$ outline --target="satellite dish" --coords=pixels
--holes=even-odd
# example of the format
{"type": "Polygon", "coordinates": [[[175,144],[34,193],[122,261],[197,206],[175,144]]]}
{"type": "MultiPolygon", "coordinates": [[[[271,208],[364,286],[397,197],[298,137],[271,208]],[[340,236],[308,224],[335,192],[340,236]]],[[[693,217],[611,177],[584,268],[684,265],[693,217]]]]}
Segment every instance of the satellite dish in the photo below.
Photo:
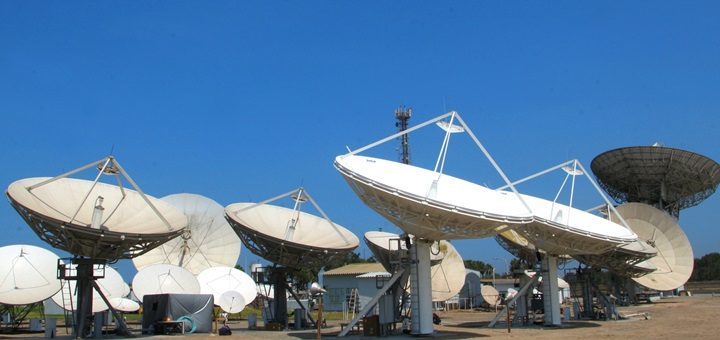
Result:
{"type": "Polygon", "coordinates": [[[541,249],[553,254],[600,253],[622,244],[633,242],[638,238],[633,232],[617,224],[581,210],[536,197],[499,190],[494,190],[444,174],[405,164],[369,157],[353,155],[343,155],[336,158],[335,165],[364,203],[405,231],[418,237],[434,240],[480,238],[493,235],[510,227],[514,228],[525,238],[533,242],[541,249]],[[434,197],[427,196],[432,190],[434,197]]]}
{"type": "Polygon", "coordinates": [[[438,264],[431,266],[431,275],[432,301],[445,301],[453,297],[459,293],[465,282],[465,278],[466,274],[463,259],[452,244],[447,241],[443,240],[439,242],[439,253],[443,255],[441,260],[438,264]]]}
{"type": "MultiPolygon", "coordinates": [[[[106,266],[104,269],[104,277],[95,281],[105,297],[109,299],[114,298],[121,298],[126,296],[126,284],[121,276],[115,269],[106,266]]],[[[52,300],[63,309],[70,311],[75,311],[76,307],[74,304],[78,301],[77,290],[77,281],[57,280],[62,283],[62,289],[52,296],[52,300]]],[[[92,313],[104,311],[109,308],[97,291],[93,291],[92,300],[92,313]]],[[[95,275],[99,276],[103,275],[102,269],[96,269],[95,275]]]]}
{"type": "Polygon", "coordinates": [[[0,304],[15,305],[23,305],[38,302],[46,299],[56,293],[62,287],[56,277],[59,257],[53,253],[40,247],[28,245],[8,245],[0,248],[0,271],[0,304]]]}
{"type": "Polygon", "coordinates": [[[133,279],[132,285],[134,293],[138,300],[142,301],[145,295],[152,294],[200,294],[200,284],[194,275],[186,269],[178,266],[167,264],[154,264],[146,267],[138,272],[133,279]]]}
{"type": "Polygon", "coordinates": [[[236,291],[243,295],[243,306],[253,302],[257,295],[257,289],[256,284],[250,276],[240,270],[230,267],[222,267],[215,267],[209,268],[203,271],[198,275],[197,279],[200,285],[200,290],[201,294],[212,294],[217,304],[220,302],[223,294],[228,291],[236,291]]]}
{"type": "Polygon", "coordinates": [[[637,240],[637,235],[631,230],[619,224],[601,217],[569,206],[532,196],[520,194],[534,214],[534,221],[518,228],[519,233],[534,244],[538,248],[550,254],[557,255],[565,254],[569,255],[582,254],[601,254],[622,245],[629,244],[637,240]]]}
{"type": "Polygon", "coordinates": [[[243,294],[241,292],[230,290],[221,294],[218,304],[222,310],[228,313],[237,313],[243,310],[246,304],[243,294]]]}
{"type": "Polygon", "coordinates": [[[642,203],[627,203],[617,207],[618,211],[638,235],[639,239],[650,245],[657,251],[657,255],[647,260],[650,265],[656,267],[655,271],[640,277],[633,277],[634,281],[648,288],[663,291],[671,290],[679,287],[686,283],[692,273],[694,265],[694,259],[691,245],[687,237],[680,227],[676,218],[663,211],[642,203]]]}
{"type": "Polygon", "coordinates": [[[237,203],[229,205],[225,209],[227,220],[248,249],[257,255],[273,263],[291,268],[320,268],[335,256],[344,254],[353,250],[358,246],[359,240],[354,234],[345,228],[329,220],[319,207],[304,189],[301,188],[261,203],[237,203]],[[299,190],[322,213],[324,218],[300,211],[299,206],[300,201],[296,200],[295,208],[291,209],[274,205],[264,204],[297,193],[299,190]]]}
{"type": "Polygon", "coordinates": [[[508,288],[507,291],[506,299],[509,300],[516,296],[518,292],[519,291],[513,288],[508,288]]]}
{"type": "Polygon", "coordinates": [[[133,258],[133,263],[138,270],[153,264],[164,263],[181,266],[196,275],[208,268],[218,266],[234,266],[240,256],[240,240],[225,219],[224,207],[213,200],[200,195],[183,193],[166,196],[160,199],[183,211],[188,220],[188,225],[184,229],[182,235],[167,242],[143,255],[133,258]]]}
{"type": "MultiPolygon", "coordinates": [[[[364,234],[365,242],[375,258],[390,273],[392,269],[392,261],[394,256],[393,254],[399,250],[407,251],[407,250],[405,241],[401,239],[400,235],[393,233],[378,231],[369,231],[364,234]]],[[[399,260],[399,256],[395,256],[395,259],[399,260]]]]}
{"type": "MultiPolygon", "coordinates": [[[[605,268],[620,275],[631,277],[637,277],[645,275],[655,270],[655,266],[645,261],[657,255],[657,250],[649,245],[645,242],[638,240],[638,241],[612,249],[611,251],[598,255],[581,255],[575,256],[577,260],[584,263],[605,268]]],[[[627,221],[626,221],[631,228],[636,222],[635,220],[627,221]]]]}
{"type": "Polygon", "coordinates": [[[492,286],[488,285],[483,285],[481,289],[481,295],[485,303],[492,307],[499,305],[501,301],[500,295],[496,288],[492,286]]]}
{"type": "Polygon", "coordinates": [[[659,146],[640,146],[619,148],[602,153],[593,159],[591,166],[593,173],[597,176],[599,184],[618,202],[642,202],[659,205],[659,207],[675,216],[679,216],[679,211],[698,204],[714,193],[720,183],[720,164],[709,158],[693,152],[659,146]]]}
{"type": "Polygon", "coordinates": [[[122,297],[116,297],[108,299],[114,309],[123,312],[137,312],[140,308],[140,304],[135,301],[122,297]]]}
{"type": "Polygon", "coordinates": [[[73,254],[92,258],[107,259],[131,258],[180,234],[187,223],[185,216],[171,205],[133,190],[99,182],[68,178],[37,177],[18,180],[9,186],[7,192],[10,202],[40,238],[59,249],[65,250],[73,254]]]}
{"type": "Polygon", "coordinates": [[[532,222],[532,215],[513,194],[502,191],[497,191],[444,174],[440,176],[436,172],[410,165],[376,158],[354,155],[343,155],[336,158],[334,165],[364,203],[408,233],[418,237],[432,240],[481,238],[494,235],[497,228],[512,224],[519,225],[532,222]],[[432,186],[436,187],[433,198],[427,196],[432,186]]]}

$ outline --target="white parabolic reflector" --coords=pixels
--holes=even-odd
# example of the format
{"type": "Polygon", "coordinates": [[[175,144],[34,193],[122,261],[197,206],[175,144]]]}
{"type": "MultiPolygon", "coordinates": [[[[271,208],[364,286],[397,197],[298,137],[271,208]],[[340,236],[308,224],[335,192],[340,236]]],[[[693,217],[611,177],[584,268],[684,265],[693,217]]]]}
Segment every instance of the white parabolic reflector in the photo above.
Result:
{"type": "Polygon", "coordinates": [[[29,192],[26,188],[49,179],[49,177],[39,177],[19,180],[11,184],[8,189],[8,195],[23,206],[37,213],[52,219],[90,228],[97,196],[103,197],[103,204],[105,211],[102,227],[109,231],[123,233],[151,234],[156,233],[168,233],[182,228],[187,224],[187,220],[183,214],[170,204],[148,196],[160,213],[168,222],[170,227],[166,226],[138,192],[126,188],[122,190],[117,186],[98,182],[93,189],[93,181],[68,178],[61,178],[47,184],[38,187],[29,192]],[[90,191],[89,199],[84,199],[90,191]],[[127,196],[122,196],[123,191],[127,196]],[[77,210],[77,215],[72,218],[77,210]]]}
{"type": "Polygon", "coordinates": [[[483,299],[488,305],[493,306],[499,305],[500,301],[501,303],[501,298],[499,293],[495,287],[488,285],[483,285],[481,289],[481,295],[483,299]]]}
{"type": "Polygon", "coordinates": [[[200,286],[198,281],[192,273],[181,267],[168,264],[155,264],[144,268],[137,273],[133,279],[132,286],[135,295],[141,302],[146,294],[169,294],[173,293],[184,294],[196,294],[200,293],[200,286]]]}
{"type": "Polygon", "coordinates": [[[398,234],[380,231],[369,231],[364,234],[365,242],[377,261],[382,264],[387,271],[391,271],[392,269],[391,263],[392,253],[396,252],[399,250],[407,250],[406,245],[404,240],[398,240],[401,238],[398,234]]]}
{"type": "Polygon", "coordinates": [[[651,267],[655,266],[656,270],[641,277],[633,278],[636,282],[648,288],[662,291],[673,290],[685,284],[692,274],[694,263],[693,252],[690,242],[675,218],[664,211],[655,208],[649,205],[640,203],[627,203],[617,207],[618,211],[638,235],[639,239],[647,243],[657,250],[657,255],[649,259],[644,265],[651,267]]]}
{"type": "Polygon", "coordinates": [[[39,247],[28,245],[8,245],[0,248],[0,294],[0,304],[20,305],[38,302],[48,298],[60,290],[61,284],[57,277],[58,256],[47,250],[39,247]]]}
{"type": "Polygon", "coordinates": [[[230,290],[223,293],[220,297],[218,304],[222,310],[228,313],[237,313],[243,310],[246,305],[245,300],[242,293],[234,290],[230,290]]]}
{"type": "Polygon", "coordinates": [[[443,254],[442,259],[438,264],[431,266],[431,275],[432,301],[446,301],[459,293],[465,282],[465,278],[466,274],[463,259],[452,244],[447,241],[443,240],[439,242],[439,252],[443,254]]]}
{"type": "Polygon", "coordinates": [[[139,310],[140,306],[137,302],[123,297],[110,298],[109,301],[114,309],[123,312],[134,312],[139,310]]]}
{"type": "MultiPolygon", "coordinates": [[[[113,268],[106,266],[105,269],[104,277],[95,280],[104,296],[109,299],[116,298],[123,298],[127,293],[127,285],[120,274],[113,268]]],[[[69,311],[74,311],[76,307],[77,299],[76,295],[77,291],[76,287],[77,281],[71,280],[57,280],[63,284],[62,289],[52,296],[52,300],[62,308],[69,311]]],[[[93,288],[92,303],[92,313],[99,312],[109,309],[98,293],[93,288]]],[[[96,275],[100,275],[102,270],[96,269],[96,275]]]]}
{"type": "Polygon", "coordinates": [[[219,305],[222,295],[228,291],[236,291],[242,294],[244,306],[245,305],[253,302],[257,295],[257,289],[256,284],[249,275],[237,269],[230,267],[213,267],[205,270],[199,274],[197,278],[200,284],[201,294],[212,294],[214,298],[215,304],[219,305]]]}
{"type": "Polygon", "coordinates": [[[274,205],[250,203],[235,203],[224,208],[229,221],[237,233],[244,235],[243,241],[249,249],[269,261],[293,268],[300,266],[307,267],[323,264],[329,260],[331,256],[351,251],[359,245],[359,239],[354,234],[344,227],[328,220],[308,213],[274,205]],[[295,225],[292,233],[287,232],[290,224],[295,225]],[[258,245],[252,249],[248,242],[258,245]]]}
{"type": "Polygon", "coordinates": [[[496,228],[510,224],[519,224],[532,222],[532,215],[513,194],[502,191],[496,191],[467,181],[414,166],[371,157],[352,155],[345,155],[336,157],[335,165],[364,203],[385,217],[405,231],[418,237],[433,240],[479,238],[494,235],[496,228]]]}
{"type": "Polygon", "coordinates": [[[528,207],[512,192],[490,189],[455,177],[410,165],[376,158],[353,155],[343,155],[336,158],[335,165],[364,203],[407,232],[421,238],[433,240],[479,238],[491,236],[507,228],[522,230],[522,235],[542,249],[553,254],[566,254],[601,253],[617,246],[635,241],[638,236],[627,228],[584,211],[528,195],[520,195],[528,207]]]}
{"type": "Polygon", "coordinates": [[[153,264],[163,263],[181,266],[196,275],[208,268],[218,266],[233,266],[237,261],[240,254],[240,240],[226,220],[224,207],[209,198],[194,194],[183,193],[166,196],[160,199],[171,204],[183,212],[188,217],[188,225],[181,236],[174,238],[143,255],[133,258],[133,263],[138,270],[153,264]]]}

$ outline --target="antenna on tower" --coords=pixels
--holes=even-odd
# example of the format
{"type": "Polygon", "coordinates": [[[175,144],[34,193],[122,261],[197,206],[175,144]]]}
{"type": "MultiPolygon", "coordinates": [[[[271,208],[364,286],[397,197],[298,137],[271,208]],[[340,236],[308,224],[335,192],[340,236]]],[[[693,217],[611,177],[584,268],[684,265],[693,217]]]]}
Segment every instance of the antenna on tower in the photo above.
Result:
{"type": "MultiPolygon", "coordinates": [[[[405,108],[403,105],[395,110],[395,116],[397,121],[395,125],[400,133],[408,129],[408,122],[412,114],[412,108],[405,108]]],[[[404,134],[399,137],[401,144],[401,148],[400,155],[402,163],[406,164],[410,164],[408,134],[404,134]]]]}

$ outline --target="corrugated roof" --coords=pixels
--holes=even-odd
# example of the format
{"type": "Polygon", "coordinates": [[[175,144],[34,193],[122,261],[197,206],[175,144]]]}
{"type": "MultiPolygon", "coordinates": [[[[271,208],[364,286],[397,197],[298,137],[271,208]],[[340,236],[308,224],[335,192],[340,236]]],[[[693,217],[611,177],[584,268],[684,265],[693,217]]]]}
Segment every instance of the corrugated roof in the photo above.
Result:
{"type": "Polygon", "coordinates": [[[375,272],[384,272],[385,270],[381,263],[373,262],[375,263],[359,263],[349,264],[345,266],[333,269],[325,272],[323,276],[331,276],[350,275],[355,276],[368,273],[375,272]]]}
{"type": "Polygon", "coordinates": [[[367,278],[386,277],[391,277],[391,274],[387,272],[383,271],[384,272],[371,272],[363,274],[356,276],[356,278],[367,278]]]}

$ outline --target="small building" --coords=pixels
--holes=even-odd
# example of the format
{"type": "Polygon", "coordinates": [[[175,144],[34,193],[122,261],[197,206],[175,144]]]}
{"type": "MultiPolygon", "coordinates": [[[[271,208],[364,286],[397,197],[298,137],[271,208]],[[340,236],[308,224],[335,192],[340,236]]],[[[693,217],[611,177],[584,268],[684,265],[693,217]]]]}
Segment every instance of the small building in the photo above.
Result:
{"type": "Polygon", "coordinates": [[[483,300],[481,293],[482,283],[481,284],[482,274],[478,271],[465,268],[466,273],[465,282],[461,290],[458,295],[458,307],[462,309],[470,309],[478,307],[482,304],[483,300]]]}
{"type": "Polygon", "coordinates": [[[391,274],[385,271],[384,267],[379,263],[356,263],[326,271],[323,276],[323,281],[324,287],[327,291],[323,301],[323,306],[326,311],[343,311],[350,310],[354,307],[356,312],[361,310],[377,293],[383,287],[383,283],[390,279],[391,274]]]}

